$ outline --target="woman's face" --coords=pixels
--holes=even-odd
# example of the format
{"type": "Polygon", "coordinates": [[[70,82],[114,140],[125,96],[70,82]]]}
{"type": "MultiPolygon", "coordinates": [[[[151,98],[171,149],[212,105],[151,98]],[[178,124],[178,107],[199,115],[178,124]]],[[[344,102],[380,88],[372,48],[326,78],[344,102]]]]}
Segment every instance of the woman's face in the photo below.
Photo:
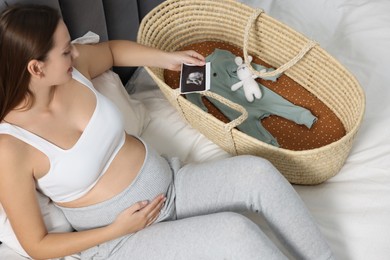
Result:
{"type": "Polygon", "coordinates": [[[44,62],[43,70],[46,80],[52,85],[58,85],[63,84],[69,81],[72,77],[71,73],[72,71],[73,61],[78,55],[77,49],[71,43],[71,39],[68,30],[66,26],[61,19],[53,36],[54,43],[54,47],[49,51],[47,58],[44,62]]]}

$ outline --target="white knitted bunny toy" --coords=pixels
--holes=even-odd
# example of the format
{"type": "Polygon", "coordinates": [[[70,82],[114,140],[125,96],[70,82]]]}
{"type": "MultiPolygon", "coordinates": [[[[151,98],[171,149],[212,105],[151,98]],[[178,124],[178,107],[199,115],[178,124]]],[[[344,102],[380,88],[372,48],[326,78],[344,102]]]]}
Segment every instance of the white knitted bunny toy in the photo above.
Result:
{"type": "MultiPolygon", "coordinates": [[[[244,91],[246,98],[248,102],[253,102],[254,98],[259,99],[263,96],[262,95],[260,88],[258,84],[255,80],[258,76],[254,75],[243,61],[244,60],[240,57],[236,57],[234,62],[238,65],[237,72],[238,79],[242,80],[236,83],[231,86],[231,90],[234,91],[238,90],[242,86],[244,91]]],[[[253,60],[252,56],[248,56],[250,62],[253,60]]]]}

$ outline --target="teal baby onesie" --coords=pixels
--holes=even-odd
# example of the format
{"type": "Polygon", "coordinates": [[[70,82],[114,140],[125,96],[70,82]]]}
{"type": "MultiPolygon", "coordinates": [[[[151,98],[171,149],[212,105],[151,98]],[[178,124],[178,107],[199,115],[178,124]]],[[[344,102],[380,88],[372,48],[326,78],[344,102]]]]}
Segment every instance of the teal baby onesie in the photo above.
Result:
{"type": "MultiPolygon", "coordinates": [[[[237,128],[241,131],[266,143],[279,147],[277,140],[262,126],[260,120],[271,115],[277,115],[293,121],[298,124],[302,124],[309,128],[316,122],[317,118],[308,110],[302,107],[295,105],[261,84],[258,84],[262,92],[262,99],[256,99],[252,102],[248,102],[245,97],[243,87],[235,91],[230,90],[232,85],[240,81],[236,74],[237,66],[234,60],[236,56],[229,51],[216,49],[213,53],[206,57],[206,61],[211,63],[211,86],[210,91],[211,91],[245,107],[248,113],[248,118],[241,124],[237,128]]],[[[240,116],[240,112],[234,110],[214,99],[207,97],[228,119],[233,120],[240,116]]],[[[186,94],[187,99],[205,111],[208,111],[201,99],[201,95],[197,93],[186,94]]],[[[257,70],[265,69],[270,70],[263,66],[252,63],[252,66],[257,70]]],[[[266,80],[276,81],[277,77],[267,78],[266,80]]]]}

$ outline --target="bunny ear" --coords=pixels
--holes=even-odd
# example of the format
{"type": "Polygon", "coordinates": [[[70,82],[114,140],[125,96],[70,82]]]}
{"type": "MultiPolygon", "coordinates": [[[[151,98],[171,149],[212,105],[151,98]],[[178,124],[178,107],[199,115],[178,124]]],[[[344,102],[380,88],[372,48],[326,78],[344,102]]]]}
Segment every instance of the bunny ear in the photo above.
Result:
{"type": "Polygon", "coordinates": [[[235,59],[235,63],[239,66],[243,63],[243,59],[241,57],[237,56],[235,59]]]}

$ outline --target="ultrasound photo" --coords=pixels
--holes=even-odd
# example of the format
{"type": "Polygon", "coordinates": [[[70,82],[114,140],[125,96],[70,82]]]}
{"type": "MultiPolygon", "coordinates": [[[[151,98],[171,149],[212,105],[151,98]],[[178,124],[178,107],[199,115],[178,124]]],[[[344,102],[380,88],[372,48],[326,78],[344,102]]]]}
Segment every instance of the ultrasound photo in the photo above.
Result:
{"type": "Polygon", "coordinates": [[[182,64],[182,67],[180,79],[180,89],[181,93],[185,93],[200,92],[210,89],[210,63],[206,63],[206,66],[199,66],[188,64],[182,64]]]}

